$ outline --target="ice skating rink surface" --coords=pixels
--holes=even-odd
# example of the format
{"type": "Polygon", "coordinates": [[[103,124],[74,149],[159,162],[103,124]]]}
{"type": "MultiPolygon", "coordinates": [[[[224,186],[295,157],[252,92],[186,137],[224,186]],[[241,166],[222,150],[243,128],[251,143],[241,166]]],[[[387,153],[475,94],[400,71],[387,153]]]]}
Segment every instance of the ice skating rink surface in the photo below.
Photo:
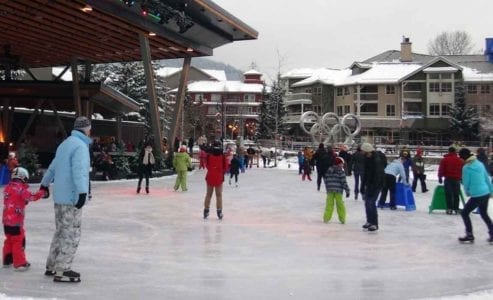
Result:
{"type": "Polygon", "coordinates": [[[365,223],[364,202],[354,200],[352,177],[348,181],[351,187],[351,197],[346,199],[347,224],[339,224],[336,213],[329,224],[323,224],[322,219],[326,191],[316,192],[315,175],[312,182],[302,181],[296,170],[254,168],[240,174],[239,187],[224,185],[224,220],[219,222],[215,214],[215,198],[208,221],[202,219],[203,200],[205,192],[204,170],[195,170],[188,175],[188,192],[173,192],[175,176],[151,179],[150,195],[136,193],[136,180],[93,182],[93,199],[84,207],[82,237],[72,268],[81,273],[82,283],[53,283],[51,278],[43,275],[45,263],[54,228],[53,202],[51,198],[28,205],[26,218],[27,256],[33,267],[26,272],[15,272],[11,269],[0,269],[0,298],[113,299],[378,299],[466,298],[468,294],[486,293],[485,299],[493,296],[493,245],[488,245],[486,227],[478,215],[472,216],[476,239],[473,245],[460,245],[456,238],[465,231],[460,215],[447,215],[442,211],[427,213],[436,181],[428,180],[429,193],[415,193],[416,211],[406,211],[401,206],[397,211],[379,210],[380,230],[376,233],[365,233],[360,226],[365,223]]]}

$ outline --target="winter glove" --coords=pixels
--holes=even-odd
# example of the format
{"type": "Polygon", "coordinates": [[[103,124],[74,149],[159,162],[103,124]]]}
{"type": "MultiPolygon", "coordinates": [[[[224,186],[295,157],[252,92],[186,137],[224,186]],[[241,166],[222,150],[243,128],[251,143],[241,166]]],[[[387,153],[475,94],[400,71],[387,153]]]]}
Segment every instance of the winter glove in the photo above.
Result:
{"type": "Polygon", "coordinates": [[[439,184],[442,184],[443,182],[443,181],[442,177],[439,177],[438,180],[439,184]]]}
{"type": "Polygon", "coordinates": [[[42,198],[44,199],[49,198],[50,195],[49,188],[45,186],[41,185],[39,190],[44,192],[44,196],[42,198]]]}
{"type": "Polygon", "coordinates": [[[348,191],[346,191],[346,198],[349,198],[350,196],[350,192],[348,191]]]}
{"type": "Polygon", "coordinates": [[[85,193],[81,193],[80,195],[79,193],[79,197],[78,201],[75,206],[77,209],[81,209],[84,206],[86,199],[87,194],[85,193]]]}

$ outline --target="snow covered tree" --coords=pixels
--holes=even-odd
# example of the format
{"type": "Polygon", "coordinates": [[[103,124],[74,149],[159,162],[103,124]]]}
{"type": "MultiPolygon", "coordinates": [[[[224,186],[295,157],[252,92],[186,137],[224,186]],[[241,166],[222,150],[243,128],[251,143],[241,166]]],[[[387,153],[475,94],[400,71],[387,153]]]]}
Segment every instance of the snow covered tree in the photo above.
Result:
{"type": "Polygon", "coordinates": [[[453,106],[451,106],[449,113],[450,117],[449,124],[450,131],[455,134],[454,138],[456,139],[469,141],[478,139],[479,129],[479,115],[475,111],[473,107],[467,107],[465,101],[465,95],[464,86],[461,84],[457,84],[455,88],[455,102],[453,106]]]}
{"type": "Polygon", "coordinates": [[[267,90],[264,86],[263,94],[264,100],[260,108],[259,125],[257,129],[257,138],[274,138],[275,133],[282,133],[284,126],[283,118],[286,113],[283,100],[284,92],[278,81],[274,82],[270,93],[267,93],[267,90]]]}

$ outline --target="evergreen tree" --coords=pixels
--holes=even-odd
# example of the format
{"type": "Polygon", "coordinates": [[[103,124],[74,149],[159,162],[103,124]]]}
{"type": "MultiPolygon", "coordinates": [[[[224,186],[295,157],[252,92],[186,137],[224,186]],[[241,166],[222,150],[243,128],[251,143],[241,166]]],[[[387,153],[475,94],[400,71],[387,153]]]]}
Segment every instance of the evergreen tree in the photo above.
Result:
{"type": "Polygon", "coordinates": [[[286,111],[284,105],[283,99],[284,95],[284,91],[278,81],[274,82],[269,94],[264,86],[263,94],[264,100],[260,108],[259,125],[257,129],[257,137],[262,138],[274,138],[275,133],[282,133],[284,130],[284,126],[283,119],[285,115],[286,111]]]}
{"type": "Polygon", "coordinates": [[[479,129],[479,115],[475,111],[473,107],[466,107],[464,86],[461,84],[457,84],[455,88],[455,102],[453,106],[451,106],[449,113],[450,117],[449,124],[450,131],[454,134],[454,138],[457,139],[470,141],[478,139],[479,129]]]}

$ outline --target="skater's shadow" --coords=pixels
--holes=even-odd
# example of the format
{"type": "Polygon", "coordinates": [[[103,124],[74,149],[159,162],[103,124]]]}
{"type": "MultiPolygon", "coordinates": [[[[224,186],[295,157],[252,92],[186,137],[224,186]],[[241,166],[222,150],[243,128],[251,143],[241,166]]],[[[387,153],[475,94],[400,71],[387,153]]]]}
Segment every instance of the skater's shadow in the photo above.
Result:
{"type": "Polygon", "coordinates": [[[210,226],[213,224],[204,224],[203,231],[203,253],[204,257],[215,258],[221,257],[222,251],[222,244],[221,246],[222,238],[222,227],[219,223],[215,226],[210,226]]]}

